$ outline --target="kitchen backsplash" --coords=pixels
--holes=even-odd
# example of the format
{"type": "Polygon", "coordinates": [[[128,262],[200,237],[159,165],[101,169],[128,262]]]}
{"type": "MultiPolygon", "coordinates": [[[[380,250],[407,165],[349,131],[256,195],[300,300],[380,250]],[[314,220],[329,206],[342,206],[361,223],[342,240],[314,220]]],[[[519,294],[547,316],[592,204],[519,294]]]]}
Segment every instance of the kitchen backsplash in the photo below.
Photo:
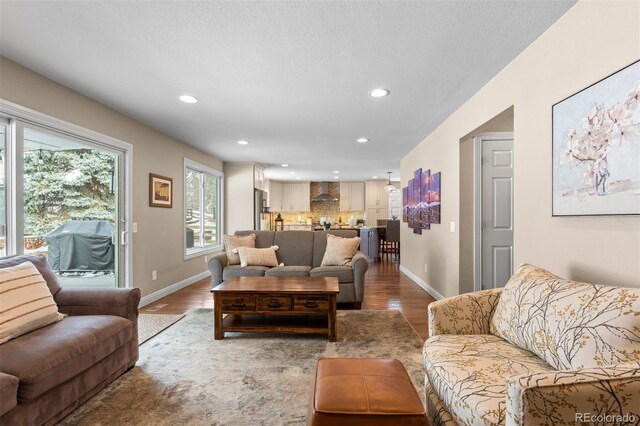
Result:
{"type": "MultiPolygon", "coordinates": [[[[364,218],[365,214],[361,211],[357,212],[352,212],[340,211],[340,201],[311,201],[311,212],[306,212],[294,213],[286,212],[280,213],[286,224],[296,224],[300,220],[306,222],[307,218],[311,217],[313,224],[317,223],[320,217],[332,217],[337,223],[341,217],[343,223],[347,223],[349,218],[352,216],[355,218],[364,218]]],[[[329,182],[329,193],[336,198],[340,199],[340,184],[336,182],[329,182]]],[[[321,193],[321,182],[311,182],[310,191],[310,195],[312,199],[321,193]]]]}

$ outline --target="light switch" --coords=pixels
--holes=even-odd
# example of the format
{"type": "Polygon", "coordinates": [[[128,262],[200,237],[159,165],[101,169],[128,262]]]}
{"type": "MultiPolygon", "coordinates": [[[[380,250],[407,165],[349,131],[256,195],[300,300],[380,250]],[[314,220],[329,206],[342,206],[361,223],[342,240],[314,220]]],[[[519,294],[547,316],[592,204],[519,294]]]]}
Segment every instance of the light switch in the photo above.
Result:
{"type": "Polygon", "coordinates": [[[137,223],[135,222],[133,222],[132,225],[132,231],[133,233],[137,233],[138,229],[137,223]]]}
{"type": "Polygon", "coordinates": [[[451,233],[455,233],[456,231],[456,226],[455,222],[451,221],[453,222],[450,222],[450,231],[451,233]]]}

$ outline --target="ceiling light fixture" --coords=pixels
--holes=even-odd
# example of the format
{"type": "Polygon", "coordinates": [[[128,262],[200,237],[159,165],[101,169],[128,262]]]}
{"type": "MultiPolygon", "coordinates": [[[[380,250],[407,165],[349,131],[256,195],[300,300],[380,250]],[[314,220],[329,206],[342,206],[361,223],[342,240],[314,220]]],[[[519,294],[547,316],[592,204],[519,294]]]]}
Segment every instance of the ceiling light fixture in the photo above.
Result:
{"type": "Polygon", "coordinates": [[[281,167],[289,167],[289,165],[287,164],[281,164],[281,167]]]}
{"type": "Polygon", "coordinates": [[[338,170],[334,170],[333,173],[336,174],[340,173],[338,170]]]}
{"type": "Polygon", "coordinates": [[[369,93],[370,96],[376,98],[380,98],[388,95],[391,92],[387,89],[383,88],[378,88],[371,90],[369,93]]]}
{"type": "Polygon", "coordinates": [[[299,180],[302,178],[298,176],[297,175],[296,179],[299,180]]]}
{"type": "Polygon", "coordinates": [[[290,171],[290,174],[294,175],[295,173],[295,171],[290,171]]]}
{"type": "Polygon", "coordinates": [[[181,95],[180,97],[179,95],[179,100],[185,103],[191,104],[199,102],[198,101],[198,99],[193,96],[189,95],[181,95]]]}
{"type": "Polygon", "coordinates": [[[384,189],[388,192],[390,192],[396,189],[395,187],[391,182],[390,177],[391,179],[391,173],[393,172],[387,172],[388,174],[388,182],[385,186],[384,189]]]}
{"type": "Polygon", "coordinates": [[[377,179],[379,177],[377,176],[372,176],[373,179],[377,179]]]}
{"type": "Polygon", "coordinates": [[[334,179],[339,179],[339,176],[334,176],[334,179]]]}
{"type": "Polygon", "coordinates": [[[248,145],[249,143],[248,141],[244,140],[241,140],[237,141],[238,144],[243,145],[248,145]]]}
{"type": "Polygon", "coordinates": [[[365,143],[369,141],[369,139],[365,138],[361,138],[357,139],[357,142],[360,143],[365,143]]]}

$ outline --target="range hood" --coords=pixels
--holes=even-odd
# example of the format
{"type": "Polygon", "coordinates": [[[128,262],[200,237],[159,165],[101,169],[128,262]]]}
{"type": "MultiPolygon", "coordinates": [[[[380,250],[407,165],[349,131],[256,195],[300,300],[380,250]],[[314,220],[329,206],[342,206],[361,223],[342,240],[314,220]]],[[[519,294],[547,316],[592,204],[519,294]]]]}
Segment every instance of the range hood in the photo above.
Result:
{"type": "Polygon", "coordinates": [[[329,183],[327,182],[322,182],[321,185],[321,192],[318,196],[314,197],[311,201],[321,201],[325,202],[330,201],[334,202],[339,200],[333,196],[329,193],[329,187],[328,189],[329,183]]]}

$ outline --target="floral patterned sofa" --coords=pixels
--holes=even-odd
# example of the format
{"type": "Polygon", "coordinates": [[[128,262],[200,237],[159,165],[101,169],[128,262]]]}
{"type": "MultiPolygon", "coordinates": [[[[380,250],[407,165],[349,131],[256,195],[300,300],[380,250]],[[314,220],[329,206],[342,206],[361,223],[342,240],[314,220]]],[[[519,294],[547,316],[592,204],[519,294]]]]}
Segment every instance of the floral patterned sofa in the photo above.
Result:
{"type": "Polygon", "coordinates": [[[426,402],[431,424],[495,425],[566,424],[640,424],[640,289],[612,287],[582,283],[562,279],[540,268],[525,264],[520,267],[504,288],[482,291],[445,299],[431,304],[428,311],[430,336],[423,348],[426,402]]]}

